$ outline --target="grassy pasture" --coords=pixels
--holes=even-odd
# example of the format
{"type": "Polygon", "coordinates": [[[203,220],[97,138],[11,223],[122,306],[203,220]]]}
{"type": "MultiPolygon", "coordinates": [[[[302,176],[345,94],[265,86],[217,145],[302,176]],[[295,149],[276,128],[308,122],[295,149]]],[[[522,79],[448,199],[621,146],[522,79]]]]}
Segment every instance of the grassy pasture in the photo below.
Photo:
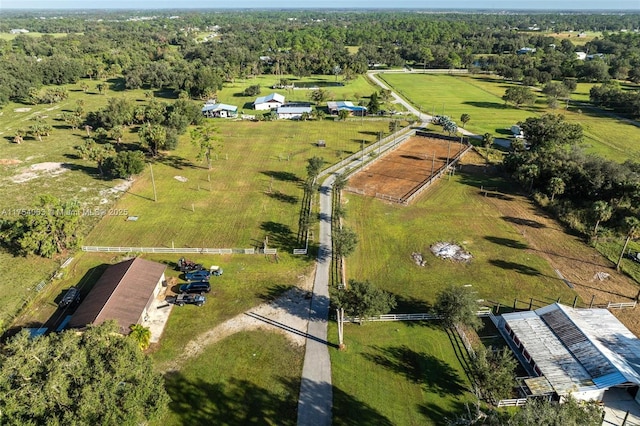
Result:
{"type": "Polygon", "coordinates": [[[507,218],[502,218],[500,214],[480,193],[479,186],[505,188],[509,183],[497,177],[489,178],[483,175],[465,173],[464,168],[454,178],[441,180],[413,205],[406,207],[382,202],[376,199],[347,194],[347,223],[355,229],[361,239],[355,252],[349,259],[347,272],[349,277],[359,280],[365,279],[396,295],[399,300],[398,312],[424,312],[434,300],[437,292],[450,284],[463,285],[472,284],[480,299],[497,300],[509,304],[514,298],[523,299],[545,296],[551,299],[571,300],[575,294],[557,277],[547,261],[528,248],[528,243],[507,218]],[[429,246],[440,241],[456,242],[472,254],[473,258],[468,265],[439,259],[430,253],[429,246]],[[426,267],[416,266],[411,257],[413,252],[421,253],[426,261],[426,267]]]}
{"type": "MultiPolygon", "coordinates": [[[[50,33],[32,32],[22,34],[0,33],[0,39],[5,40],[14,40],[18,35],[23,35],[31,37],[35,37],[50,36],[56,38],[61,38],[66,37],[70,34],[66,33],[50,33]]],[[[77,35],[81,35],[84,33],[72,33],[77,35]]]]}
{"type": "MultiPolygon", "coordinates": [[[[547,107],[545,98],[540,92],[534,105],[517,109],[511,106],[505,106],[501,97],[511,83],[493,77],[408,74],[381,74],[384,79],[413,103],[421,107],[423,111],[438,114],[444,113],[457,121],[462,113],[467,113],[472,117],[465,128],[477,134],[488,132],[500,137],[508,137],[511,125],[528,117],[548,113],[563,114],[568,122],[581,124],[584,135],[583,143],[587,152],[597,154],[613,160],[622,162],[640,155],[640,146],[635,142],[638,137],[638,127],[628,121],[589,106],[573,103],[568,110],[561,108],[552,110],[547,107]]],[[[579,84],[574,99],[583,102],[588,101],[588,93],[593,84],[579,84]]]]}
{"type": "Polygon", "coordinates": [[[471,119],[467,124],[466,128],[474,133],[481,134],[487,132],[501,136],[508,136],[510,127],[517,122],[525,119],[539,107],[535,106],[530,109],[516,109],[505,105],[504,101],[500,98],[508,86],[506,82],[493,83],[495,90],[501,91],[500,96],[483,87],[474,85],[473,81],[446,75],[416,74],[400,74],[388,73],[379,75],[396,90],[421,110],[433,115],[448,115],[455,121],[459,121],[461,114],[466,113],[470,115],[471,119]]]}
{"type": "Polygon", "coordinates": [[[172,246],[211,247],[251,247],[262,242],[267,234],[271,246],[287,250],[297,247],[295,239],[303,193],[301,182],[305,179],[307,159],[316,155],[331,163],[359,149],[363,139],[367,143],[375,142],[378,131],[388,130],[386,121],[308,122],[287,121],[269,122],[236,122],[217,120],[222,146],[210,172],[201,162],[196,161],[196,148],[186,139],[182,141],[178,151],[158,160],[153,168],[158,200],[154,203],[149,169],[144,172],[125,196],[118,201],[115,208],[140,217],[137,222],[127,222],[123,216],[106,216],[86,240],[89,245],[150,246],[172,246]],[[326,141],[326,148],[319,148],[314,145],[320,138],[326,141]],[[177,181],[174,176],[187,177],[187,182],[177,181]]]}
{"type": "MultiPolygon", "coordinates": [[[[94,164],[77,158],[73,147],[83,142],[84,131],[68,129],[66,124],[58,120],[61,112],[74,110],[77,100],[83,99],[85,111],[97,110],[106,105],[108,96],[117,93],[112,92],[104,96],[98,94],[95,88],[97,81],[87,81],[91,89],[86,94],[75,86],[67,86],[69,97],[66,101],[52,105],[26,105],[10,103],[3,108],[0,117],[0,214],[0,220],[16,220],[19,209],[27,209],[36,205],[39,195],[50,194],[65,199],[77,199],[87,208],[108,207],[117,194],[110,189],[123,182],[96,179],[97,170],[94,164]],[[48,116],[46,120],[53,126],[52,134],[41,141],[28,137],[20,145],[13,143],[14,132],[18,129],[28,129],[32,118],[39,114],[48,116]],[[33,178],[20,183],[11,180],[19,175],[27,176],[32,165],[49,162],[62,163],[64,167],[50,171],[37,172],[33,178]],[[30,108],[27,112],[22,108],[30,108]],[[100,204],[104,199],[106,204],[100,204]]],[[[33,296],[35,285],[42,280],[46,280],[64,259],[54,260],[30,256],[26,258],[16,257],[0,250],[0,278],[3,283],[0,298],[3,308],[0,314],[0,325],[10,320],[21,305],[33,296]]],[[[142,91],[118,92],[118,96],[126,96],[137,101],[144,99],[142,91]]],[[[137,143],[137,136],[133,133],[126,133],[122,143],[137,143]]],[[[98,217],[85,216],[85,226],[91,227],[98,217]]]]}
{"type": "MultiPolygon", "coordinates": [[[[464,409],[464,404],[473,402],[473,395],[469,390],[471,386],[463,368],[464,360],[459,342],[450,340],[449,336],[435,323],[394,322],[390,323],[369,323],[362,326],[349,324],[345,325],[345,342],[348,348],[344,351],[331,350],[332,370],[332,380],[334,388],[333,404],[333,425],[369,424],[384,425],[441,425],[445,417],[451,418],[464,409]]],[[[331,323],[330,335],[336,335],[335,323],[331,323]]]]}
{"type": "Polygon", "coordinates": [[[208,425],[212,424],[239,425],[253,424],[268,425],[296,425],[297,406],[304,349],[290,345],[284,336],[274,333],[255,331],[233,335],[209,348],[179,372],[166,373],[166,388],[172,400],[169,406],[169,412],[163,419],[151,424],[158,425],[208,425]]]}
{"type": "Polygon", "coordinates": [[[275,89],[271,87],[282,79],[288,79],[292,84],[315,83],[332,94],[329,100],[346,100],[355,101],[359,98],[369,95],[378,89],[366,80],[365,76],[359,76],[353,80],[345,83],[342,77],[338,76],[337,81],[335,76],[314,76],[301,78],[290,75],[277,76],[273,75],[263,75],[240,80],[225,84],[225,88],[218,93],[218,101],[238,106],[238,110],[248,114],[253,114],[252,105],[256,97],[243,96],[243,90],[252,85],[260,85],[261,93],[257,96],[263,96],[274,92],[284,95],[287,101],[310,102],[309,95],[312,90],[300,88],[292,89],[275,89]],[[332,86],[336,83],[345,84],[342,86],[332,86]]]}

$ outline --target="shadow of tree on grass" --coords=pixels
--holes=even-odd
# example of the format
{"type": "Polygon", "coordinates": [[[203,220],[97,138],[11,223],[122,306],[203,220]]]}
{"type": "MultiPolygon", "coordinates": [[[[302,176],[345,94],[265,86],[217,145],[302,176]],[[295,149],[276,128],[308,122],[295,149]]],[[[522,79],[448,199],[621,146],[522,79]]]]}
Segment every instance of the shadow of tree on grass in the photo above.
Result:
{"type": "Polygon", "coordinates": [[[283,382],[284,388],[281,392],[275,393],[247,381],[234,379],[221,383],[212,383],[200,379],[192,380],[187,378],[179,372],[174,372],[165,374],[165,386],[172,400],[168,409],[179,418],[181,424],[190,425],[227,425],[234,426],[274,424],[283,425],[296,425],[296,418],[297,398],[299,390],[299,383],[283,382]]]}
{"type": "Polygon", "coordinates": [[[461,394],[465,392],[464,384],[457,371],[453,369],[450,365],[430,354],[417,352],[406,346],[407,345],[392,347],[373,347],[378,353],[364,353],[363,356],[369,360],[402,376],[413,383],[424,385],[427,391],[441,396],[461,394]]]}
{"type": "Polygon", "coordinates": [[[499,237],[491,236],[485,236],[484,238],[489,241],[496,244],[512,248],[519,249],[525,249],[529,248],[527,244],[513,239],[499,237]]]}

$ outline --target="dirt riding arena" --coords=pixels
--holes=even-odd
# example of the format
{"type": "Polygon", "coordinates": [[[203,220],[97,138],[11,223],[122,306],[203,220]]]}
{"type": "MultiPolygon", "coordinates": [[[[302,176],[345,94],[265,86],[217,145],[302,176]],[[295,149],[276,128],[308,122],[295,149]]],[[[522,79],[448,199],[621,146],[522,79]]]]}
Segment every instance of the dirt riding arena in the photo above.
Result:
{"type": "Polygon", "coordinates": [[[349,190],[375,197],[403,200],[432,176],[437,174],[446,165],[447,161],[455,158],[467,146],[457,142],[444,138],[417,136],[412,136],[396,148],[380,157],[371,164],[355,174],[349,180],[349,190]]]}

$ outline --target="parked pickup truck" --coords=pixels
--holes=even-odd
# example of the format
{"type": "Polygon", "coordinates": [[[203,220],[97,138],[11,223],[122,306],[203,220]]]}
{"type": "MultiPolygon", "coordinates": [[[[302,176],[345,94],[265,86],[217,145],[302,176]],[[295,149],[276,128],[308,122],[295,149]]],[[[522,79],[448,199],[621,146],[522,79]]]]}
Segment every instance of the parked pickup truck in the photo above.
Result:
{"type": "Polygon", "coordinates": [[[193,304],[197,306],[202,306],[206,301],[206,297],[198,294],[179,294],[175,299],[174,304],[179,306],[183,306],[186,304],[193,304]]]}

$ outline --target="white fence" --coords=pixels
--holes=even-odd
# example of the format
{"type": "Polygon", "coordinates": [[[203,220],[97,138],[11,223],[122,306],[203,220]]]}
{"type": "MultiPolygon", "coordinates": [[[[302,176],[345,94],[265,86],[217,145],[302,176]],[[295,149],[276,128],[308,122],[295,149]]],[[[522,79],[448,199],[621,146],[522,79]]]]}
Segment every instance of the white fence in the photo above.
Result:
{"type": "MultiPolygon", "coordinates": [[[[363,321],[371,321],[375,322],[388,321],[409,321],[432,320],[442,319],[439,315],[432,313],[415,313],[405,314],[399,313],[401,314],[385,314],[364,319],[363,321]]],[[[489,316],[491,312],[491,308],[483,308],[476,313],[480,317],[489,316]]],[[[356,317],[350,318],[346,317],[345,322],[360,322],[360,318],[356,317]]]]}
{"type": "Polygon", "coordinates": [[[82,246],[81,249],[86,252],[129,253],[166,253],[219,254],[277,254],[277,249],[265,249],[245,248],[236,249],[222,248],[184,248],[162,247],[118,247],[96,246],[82,246]]]}
{"type": "MultiPolygon", "coordinates": [[[[387,321],[410,321],[429,320],[440,319],[440,316],[430,313],[416,313],[414,314],[388,314],[371,317],[364,319],[363,321],[370,321],[374,322],[387,321]]],[[[362,321],[357,317],[351,318],[345,318],[345,321],[354,323],[362,321]]]]}
{"type": "Polygon", "coordinates": [[[526,405],[527,401],[527,398],[518,398],[516,399],[506,399],[498,401],[497,406],[498,407],[517,407],[526,405]]]}
{"type": "Polygon", "coordinates": [[[619,309],[628,308],[635,308],[637,304],[636,300],[633,302],[621,302],[617,303],[611,302],[608,303],[606,308],[608,309],[615,308],[619,309]]]}

